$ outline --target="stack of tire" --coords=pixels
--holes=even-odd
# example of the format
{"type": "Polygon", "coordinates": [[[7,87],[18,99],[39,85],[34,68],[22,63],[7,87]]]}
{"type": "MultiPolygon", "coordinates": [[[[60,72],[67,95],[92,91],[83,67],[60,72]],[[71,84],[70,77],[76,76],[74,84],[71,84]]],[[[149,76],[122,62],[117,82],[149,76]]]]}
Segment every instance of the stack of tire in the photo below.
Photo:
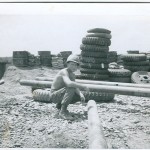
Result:
{"type": "Polygon", "coordinates": [[[147,61],[147,58],[145,54],[125,54],[127,55],[123,55],[123,60],[124,68],[130,70],[131,72],[144,71],[148,71],[150,67],[149,66],[149,61],[147,61]]]}
{"type": "Polygon", "coordinates": [[[52,66],[51,63],[52,58],[51,57],[51,51],[38,51],[38,55],[40,55],[40,61],[42,66],[52,66]]]}
{"type": "Polygon", "coordinates": [[[27,67],[28,66],[28,62],[29,58],[28,51],[13,51],[13,65],[17,66],[18,67],[27,67]]]}
{"type": "MultiPolygon", "coordinates": [[[[82,73],[75,78],[82,79],[103,81],[107,81],[109,80],[108,65],[108,58],[107,58],[109,50],[109,46],[111,45],[111,31],[103,28],[95,28],[87,31],[89,33],[85,36],[87,37],[83,37],[81,47],[80,45],[81,53],[81,66],[80,71],[82,73]]],[[[83,91],[83,95],[84,94],[87,101],[91,99],[93,99],[97,101],[97,102],[102,101],[109,101],[113,99],[115,95],[111,93],[99,92],[93,92],[87,93],[83,91]]]]}
{"type": "Polygon", "coordinates": [[[109,51],[108,54],[108,61],[109,63],[113,62],[117,62],[117,51],[109,51]]]}
{"type": "Polygon", "coordinates": [[[88,34],[82,39],[82,43],[80,47],[81,51],[81,67],[80,72],[81,70],[81,75],[76,78],[78,78],[82,79],[97,80],[109,80],[108,69],[108,61],[107,57],[109,49],[109,47],[111,44],[111,31],[101,28],[94,28],[96,29],[91,29],[86,32],[90,33],[88,34]]]}

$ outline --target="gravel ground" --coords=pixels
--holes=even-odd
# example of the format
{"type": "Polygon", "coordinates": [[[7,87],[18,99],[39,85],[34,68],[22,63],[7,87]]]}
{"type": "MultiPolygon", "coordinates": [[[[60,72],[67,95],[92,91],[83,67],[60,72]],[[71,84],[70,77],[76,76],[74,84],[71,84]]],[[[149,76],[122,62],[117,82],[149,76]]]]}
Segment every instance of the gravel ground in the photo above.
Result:
{"type": "MultiPolygon", "coordinates": [[[[84,148],[82,149],[88,148],[88,123],[87,116],[86,107],[78,103],[69,106],[69,110],[77,117],[73,122],[69,121],[63,120],[58,117],[58,111],[55,107],[55,104],[49,103],[45,103],[35,102],[32,97],[31,89],[30,87],[22,86],[18,83],[20,79],[34,79],[38,76],[47,76],[51,77],[56,75],[55,74],[59,71],[57,70],[45,67],[37,68],[17,68],[13,66],[9,66],[6,71],[4,75],[5,84],[1,85],[0,86],[0,148],[84,148]]],[[[115,95],[114,101],[107,103],[97,103],[98,111],[100,119],[102,123],[104,133],[109,148],[118,149],[150,149],[150,98],[147,98],[131,96],[115,95]]]]}

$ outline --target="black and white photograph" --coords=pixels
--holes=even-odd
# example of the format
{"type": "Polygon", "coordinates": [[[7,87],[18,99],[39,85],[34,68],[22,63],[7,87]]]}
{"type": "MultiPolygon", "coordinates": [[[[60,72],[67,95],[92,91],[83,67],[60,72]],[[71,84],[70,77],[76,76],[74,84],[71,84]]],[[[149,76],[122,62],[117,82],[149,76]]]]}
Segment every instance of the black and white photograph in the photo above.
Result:
{"type": "Polygon", "coordinates": [[[88,149],[150,149],[150,3],[115,3],[111,2],[107,3],[103,2],[87,3],[73,3],[39,2],[37,3],[0,3],[0,148],[25,148],[88,149]]]}

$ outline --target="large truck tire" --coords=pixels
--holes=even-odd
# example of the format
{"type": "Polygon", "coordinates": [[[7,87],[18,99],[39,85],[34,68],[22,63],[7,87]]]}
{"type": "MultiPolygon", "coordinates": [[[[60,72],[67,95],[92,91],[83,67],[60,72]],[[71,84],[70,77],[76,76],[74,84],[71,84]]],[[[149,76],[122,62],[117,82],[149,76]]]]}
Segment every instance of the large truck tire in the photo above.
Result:
{"type": "Polygon", "coordinates": [[[112,37],[112,35],[107,33],[90,33],[92,34],[87,34],[86,37],[95,37],[106,38],[111,39],[112,37]]]}
{"type": "Polygon", "coordinates": [[[82,55],[81,60],[82,62],[87,63],[92,63],[96,64],[103,63],[108,63],[108,62],[107,58],[102,58],[88,57],[83,57],[82,55]]]}
{"type": "Polygon", "coordinates": [[[136,62],[141,61],[146,61],[146,55],[144,54],[127,54],[122,56],[124,57],[122,58],[124,61],[131,62],[129,61],[133,62],[132,61],[136,62]]]}
{"type": "Polygon", "coordinates": [[[112,82],[120,82],[127,83],[131,83],[131,77],[111,77],[108,79],[112,82]]]}
{"type": "Polygon", "coordinates": [[[50,99],[50,93],[51,95],[50,89],[37,89],[33,91],[33,98],[35,101],[42,102],[51,103],[52,101],[50,99]]]}
{"type": "Polygon", "coordinates": [[[110,76],[123,77],[130,77],[132,73],[130,70],[124,69],[108,69],[109,74],[110,76]]]}
{"type": "Polygon", "coordinates": [[[107,58],[107,54],[109,53],[103,52],[90,52],[86,51],[85,53],[85,51],[81,51],[81,54],[84,58],[84,56],[87,57],[94,57],[103,58],[107,58]]]}
{"type": "Polygon", "coordinates": [[[106,46],[110,46],[111,44],[111,40],[109,39],[104,38],[92,37],[85,37],[82,39],[82,43],[85,44],[97,45],[106,46]]]}
{"type": "Polygon", "coordinates": [[[90,92],[88,93],[84,91],[82,91],[82,92],[85,97],[87,103],[89,100],[95,100],[97,102],[108,102],[114,100],[115,94],[111,93],[99,92],[90,92]]]}
{"type": "Polygon", "coordinates": [[[145,64],[145,66],[149,65],[149,61],[144,61],[132,62],[128,62],[124,61],[124,63],[123,61],[124,65],[131,66],[144,66],[145,64]]]}
{"type": "Polygon", "coordinates": [[[105,33],[110,34],[112,32],[110,30],[102,28],[92,28],[94,29],[90,29],[86,32],[91,33],[105,33]]]}
{"type": "Polygon", "coordinates": [[[92,69],[84,68],[80,68],[80,72],[84,74],[104,74],[108,75],[109,73],[107,69],[106,70],[100,69],[92,69]]]}
{"type": "Polygon", "coordinates": [[[86,51],[92,51],[96,52],[94,51],[103,52],[108,52],[109,51],[109,47],[107,46],[91,45],[87,44],[81,44],[80,47],[81,50],[86,51]]]}
{"type": "Polygon", "coordinates": [[[109,80],[109,75],[102,75],[98,74],[100,75],[96,74],[92,75],[94,74],[79,74],[81,75],[76,75],[76,79],[83,79],[96,80],[109,80]]]}
{"type": "Polygon", "coordinates": [[[125,65],[124,68],[129,70],[133,72],[142,71],[148,71],[150,67],[150,66],[129,66],[125,65]]]}
{"type": "Polygon", "coordinates": [[[108,69],[108,64],[104,63],[99,64],[89,63],[81,63],[81,65],[79,65],[83,68],[94,69],[108,69]]]}

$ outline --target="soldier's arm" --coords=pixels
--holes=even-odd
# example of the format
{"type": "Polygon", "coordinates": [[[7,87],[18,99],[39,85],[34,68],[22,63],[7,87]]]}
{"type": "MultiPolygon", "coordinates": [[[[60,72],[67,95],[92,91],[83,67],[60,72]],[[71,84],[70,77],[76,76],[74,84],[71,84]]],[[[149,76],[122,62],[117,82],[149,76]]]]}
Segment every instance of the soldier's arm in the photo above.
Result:
{"type": "Polygon", "coordinates": [[[76,88],[87,90],[89,88],[87,86],[79,83],[74,82],[76,81],[71,81],[69,77],[69,74],[65,69],[61,74],[62,77],[64,82],[65,83],[67,87],[71,87],[76,88]]]}

